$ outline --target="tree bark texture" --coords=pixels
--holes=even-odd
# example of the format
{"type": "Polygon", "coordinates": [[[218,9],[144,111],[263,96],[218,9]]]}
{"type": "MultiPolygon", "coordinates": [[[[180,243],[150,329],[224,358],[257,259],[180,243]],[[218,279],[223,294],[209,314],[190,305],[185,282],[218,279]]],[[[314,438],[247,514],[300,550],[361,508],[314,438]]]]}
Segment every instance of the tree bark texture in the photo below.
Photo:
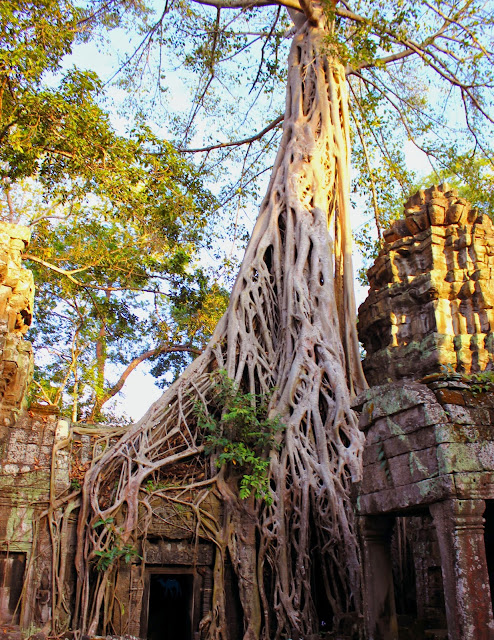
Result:
{"type": "Polygon", "coordinates": [[[349,132],[346,83],[343,65],[324,49],[329,26],[321,11],[312,7],[309,21],[300,16],[289,56],[289,72],[283,135],[269,186],[227,308],[207,348],[136,425],[87,472],[80,517],[77,562],[79,581],[78,617],[83,629],[95,632],[106,581],[111,575],[111,568],[92,585],[88,577],[95,552],[115,543],[115,522],[124,542],[146,534],[143,515],[151,510],[142,485],[157,472],[171,477],[179,467],[188,469],[180,492],[162,492],[163,499],[189,501],[197,515],[197,535],[214,541],[219,553],[215,567],[212,612],[203,620],[202,631],[206,637],[227,640],[230,634],[225,623],[224,558],[229,553],[237,576],[244,615],[244,640],[290,637],[293,629],[303,635],[320,631],[313,585],[323,588],[328,620],[335,627],[346,612],[360,612],[360,571],[353,512],[348,493],[351,480],[359,480],[363,439],[350,406],[352,394],[366,387],[358,355],[352,273],[349,192],[349,132]],[[239,499],[237,481],[224,468],[219,471],[203,452],[203,433],[198,429],[194,402],[209,408],[215,399],[210,373],[222,368],[246,393],[271,394],[270,416],[279,415],[285,427],[280,448],[270,453],[270,487],[272,502],[239,499]],[[206,514],[199,504],[208,490],[219,495],[224,508],[221,523],[206,514]],[[329,232],[332,227],[336,229],[335,249],[329,232]],[[112,524],[93,526],[112,517],[112,524]]]}

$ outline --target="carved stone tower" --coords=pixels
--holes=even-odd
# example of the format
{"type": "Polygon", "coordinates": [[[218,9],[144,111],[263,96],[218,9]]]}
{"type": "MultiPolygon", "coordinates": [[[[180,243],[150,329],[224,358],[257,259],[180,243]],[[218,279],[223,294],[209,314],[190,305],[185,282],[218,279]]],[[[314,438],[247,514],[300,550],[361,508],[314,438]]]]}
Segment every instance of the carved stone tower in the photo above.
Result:
{"type": "Polygon", "coordinates": [[[494,356],[494,228],[490,218],[482,215],[445,183],[417,193],[405,203],[405,218],[398,221],[384,234],[385,244],[369,272],[370,294],[359,310],[359,335],[367,353],[364,368],[369,384],[379,384],[404,378],[415,378],[439,371],[446,366],[463,373],[477,372],[492,367],[494,356]]]}

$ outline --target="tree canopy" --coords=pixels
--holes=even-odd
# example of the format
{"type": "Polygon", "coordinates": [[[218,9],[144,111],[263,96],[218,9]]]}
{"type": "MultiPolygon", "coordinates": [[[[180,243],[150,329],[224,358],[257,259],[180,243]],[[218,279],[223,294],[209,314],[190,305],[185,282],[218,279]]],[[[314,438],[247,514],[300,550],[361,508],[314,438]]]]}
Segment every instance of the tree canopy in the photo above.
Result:
{"type": "MultiPolygon", "coordinates": [[[[480,2],[396,2],[391,5],[373,0],[368,1],[327,3],[326,11],[334,16],[334,27],[326,42],[327,50],[336,53],[345,66],[351,110],[353,186],[379,218],[397,198],[406,198],[414,180],[405,169],[404,143],[426,153],[438,171],[451,166],[451,158],[463,154],[477,155],[491,164],[493,123],[492,104],[492,4],[480,2]]],[[[173,129],[178,147],[190,150],[204,148],[199,160],[206,168],[236,157],[240,167],[223,195],[227,199],[242,183],[249,186],[263,168],[267,150],[276,146],[281,128],[286,72],[284,60],[292,32],[291,21],[283,6],[301,10],[298,0],[288,2],[233,0],[152,4],[154,11],[141,13],[139,47],[123,61],[121,86],[132,87],[135,81],[148,88],[143,102],[129,101],[130,109],[154,105],[173,129]],[[192,105],[177,116],[167,103],[174,89],[170,69],[182,72],[192,105]]],[[[124,21],[128,6],[117,2],[102,6],[117,20],[124,21]]]]}
{"type": "Polygon", "coordinates": [[[35,275],[38,289],[36,323],[31,335],[38,358],[33,394],[39,400],[62,406],[70,404],[73,419],[100,417],[101,406],[118,392],[131,371],[145,359],[154,358],[157,376],[163,379],[170,356],[183,363],[201,351],[203,339],[184,320],[184,306],[192,299],[191,319],[213,298],[218,310],[210,308],[211,318],[221,312],[227,296],[216,284],[211,291],[206,271],[196,263],[200,251],[210,247],[218,200],[204,187],[202,172],[178,155],[167,141],[156,137],[144,122],[135,120],[126,136],[117,134],[106,111],[100,106],[102,84],[94,73],[73,68],[62,74],[61,65],[77,38],[86,37],[85,13],[71,3],[3,3],[0,9],[2,48],[0,67],[1,88],[0,166],[3,196],[2,219],[32,225],[34,238],[26,258],[35,275]]]}

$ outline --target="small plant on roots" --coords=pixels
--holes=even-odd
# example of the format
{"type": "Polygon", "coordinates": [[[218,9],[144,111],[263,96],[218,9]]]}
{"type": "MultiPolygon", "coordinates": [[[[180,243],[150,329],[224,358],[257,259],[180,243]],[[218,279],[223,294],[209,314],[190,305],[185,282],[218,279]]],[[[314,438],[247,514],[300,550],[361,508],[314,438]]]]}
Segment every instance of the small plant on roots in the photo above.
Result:
{"type": "Polygon", "coordinates": [[[274,448],[279,448],[280,434],[285,428],[278,416],[268,418],[268,405],[272,394],[262,395],[242,392],[234,381],[228,377],[225,370],[219,370],[211,374],[216,408],[208,411],[202,403],[194,402],[199,427],[204,431],[205,454],[217,456],[215,464],[219,469],[225,464],[232,472],[242,474],[239,483],[239,494],[242,499],[247,499],[253,492],[256,499],[262,499],[268,504],[272,504],[272,498],[269,493],[269,452],[274,448]]]}
{"type": "Polygon", "coordinates": [[[134,558],[141,558],[138,554],[137,550],[131,545],[127,543],[123,543],[121,539],[121,532],[113,525],[113,518],[109,518],[105,520],[101,519],[93,524],[93,529],[103,525],[110,526],[112,534],[112,541],[111,545],[104,549],[95,551],[93,555],[97,556],[96,567],[97,571],[103,572],[110,568],[118,559],[122,558],[126,564],[130,563],[134,558]]]}

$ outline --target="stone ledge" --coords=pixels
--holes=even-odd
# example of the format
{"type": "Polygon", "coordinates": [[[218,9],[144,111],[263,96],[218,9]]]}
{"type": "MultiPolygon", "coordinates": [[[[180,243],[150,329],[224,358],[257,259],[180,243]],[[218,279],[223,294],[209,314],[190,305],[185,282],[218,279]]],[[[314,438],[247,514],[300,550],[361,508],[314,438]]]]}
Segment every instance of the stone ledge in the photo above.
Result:
{"type": "Polygon", "coordinates": [[[390,513],[410,515],[413,510],[456,495],[456,488],[454,474],[449,474],[416,482],[396,488],[392,487],[364,495],[360,494],[356,499],[357,513],[361,515],[370,515],[390,513]]]}

